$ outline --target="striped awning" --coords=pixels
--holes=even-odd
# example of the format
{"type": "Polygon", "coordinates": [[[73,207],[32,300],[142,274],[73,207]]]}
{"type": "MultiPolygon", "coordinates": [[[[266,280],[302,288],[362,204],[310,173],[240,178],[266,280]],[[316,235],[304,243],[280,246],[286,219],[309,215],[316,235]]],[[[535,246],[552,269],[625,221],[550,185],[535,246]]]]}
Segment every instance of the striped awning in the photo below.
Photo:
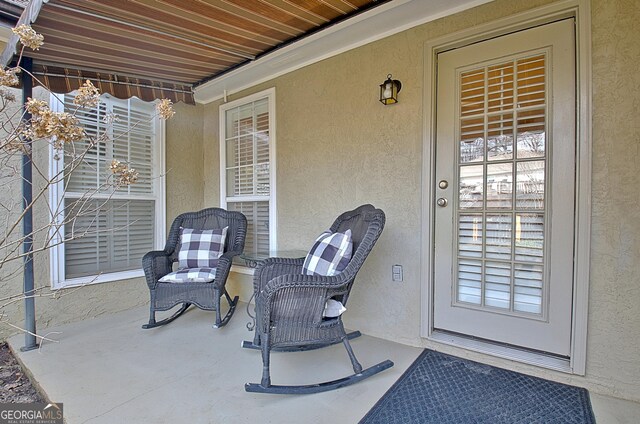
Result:
{"type": "Polygon", "coordinates": [[[98,71],[91,71],[74,68],[61,67],[36,63],[33,67],[33,73],[37,80],[35,84],[42,84],[55,93],[68,93],[79,88],[86,79],[91,80],[101,93],[108,93],[118,98],[126,99],[134,96],[146,101],[151,101],[162,98],[167,98],[175,103],[182,101],[188,104],[195,104],[191,85],[160,81],[149,79],[98,71]]]}
{"type": "MultiPolygon", "coordinates": [[[[163,97],[194,104],[193,87],[253,60],[275,49],[384,2],[372,0],[56,0],[32,0],[24,10],[19,23],[28,23],[38,32],[44,35],[45,43],[38,51],[25,50],[25,55],[33,59],[35,76],[54,91],[67,92],[78,88],[83,80],[90,79],[103,91],[120,98],[135,96],[148,100],[163,97]]],[[[8,65],[16,54],[16,38],[12,37],[1,57],[2,65],[8,65]]]]}

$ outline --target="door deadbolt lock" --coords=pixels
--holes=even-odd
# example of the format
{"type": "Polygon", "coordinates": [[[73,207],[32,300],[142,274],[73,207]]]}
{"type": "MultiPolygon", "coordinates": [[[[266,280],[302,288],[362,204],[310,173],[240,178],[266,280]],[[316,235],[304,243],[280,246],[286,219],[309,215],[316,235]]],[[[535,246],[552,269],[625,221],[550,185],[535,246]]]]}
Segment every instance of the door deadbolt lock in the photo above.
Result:
{"type": "Polygon", "coordinates": [[[446,207],[448,203],[447,199],[445,198],[438,198],[436,204],[441,207],[446,207]]]}
{"type": "Polygon", "coordinates": [[[439,181],[438,186],[440,189],[446,189],[448,186],[448,181],[444,180],[440,180],[442,181],[439,181]]]}

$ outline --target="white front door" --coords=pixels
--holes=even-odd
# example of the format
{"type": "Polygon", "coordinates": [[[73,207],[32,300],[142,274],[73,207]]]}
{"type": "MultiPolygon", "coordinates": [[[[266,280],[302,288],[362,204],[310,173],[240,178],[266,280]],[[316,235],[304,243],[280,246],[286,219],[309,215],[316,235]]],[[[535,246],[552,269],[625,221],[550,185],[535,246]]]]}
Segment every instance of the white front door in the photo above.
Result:
{"type": "Polygon", "coordinates": [[[436,155],[435,186],[432,191],[437,199],[435,209],[434,328],[488,340],[569,357],[571,332],[573,268],[575,154],[575,83],[574,20],[567,19],[438,54],[436,155]]]}

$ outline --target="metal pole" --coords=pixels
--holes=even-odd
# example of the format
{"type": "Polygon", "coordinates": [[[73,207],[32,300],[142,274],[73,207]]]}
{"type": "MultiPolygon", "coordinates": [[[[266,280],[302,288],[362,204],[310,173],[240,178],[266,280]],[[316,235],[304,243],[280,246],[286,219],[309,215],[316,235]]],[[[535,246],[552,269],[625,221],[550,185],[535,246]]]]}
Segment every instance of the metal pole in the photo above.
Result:
{"type": "MultiPolygon", "coordinates": [[[[23,287],[23,293],[25,297],[25,346],[21,348],[22,352],[34,349],[38,347],[35,335],[36,331],[34,287],[34,276],[32,246],[33,242],[33,218],[31,202],[32,202],[32,140],[26,140],[29,145],[22,157],[22,174],[23,210],[25,210],[23,221],[23,252],[26,253],[24,260],[23,287]]],[[[28,98],[32,97],[33,80],[30,74],[32,71],[32,59],[27,57],[23,57],[21,66],[25,70],[21,71],[22,81],[23,107],[25,107],[24,120],[31,120],[31,115],[26,112],[26,105],[28,98]]]]}

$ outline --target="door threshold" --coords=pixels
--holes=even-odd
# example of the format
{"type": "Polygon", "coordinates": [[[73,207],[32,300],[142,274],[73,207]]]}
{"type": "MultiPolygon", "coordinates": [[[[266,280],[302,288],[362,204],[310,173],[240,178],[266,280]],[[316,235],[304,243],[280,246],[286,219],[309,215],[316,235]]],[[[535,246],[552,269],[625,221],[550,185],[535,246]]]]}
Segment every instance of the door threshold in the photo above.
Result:
{"type": "Polygon", "coordinates": [[[432,334],[427,339],[460,348],[493,356],[514,361],[567,373],[573,373],[571,366],[570,359],[557,356],[515,347],[461,335],[438,330],[433,330],[432,334]]]}

